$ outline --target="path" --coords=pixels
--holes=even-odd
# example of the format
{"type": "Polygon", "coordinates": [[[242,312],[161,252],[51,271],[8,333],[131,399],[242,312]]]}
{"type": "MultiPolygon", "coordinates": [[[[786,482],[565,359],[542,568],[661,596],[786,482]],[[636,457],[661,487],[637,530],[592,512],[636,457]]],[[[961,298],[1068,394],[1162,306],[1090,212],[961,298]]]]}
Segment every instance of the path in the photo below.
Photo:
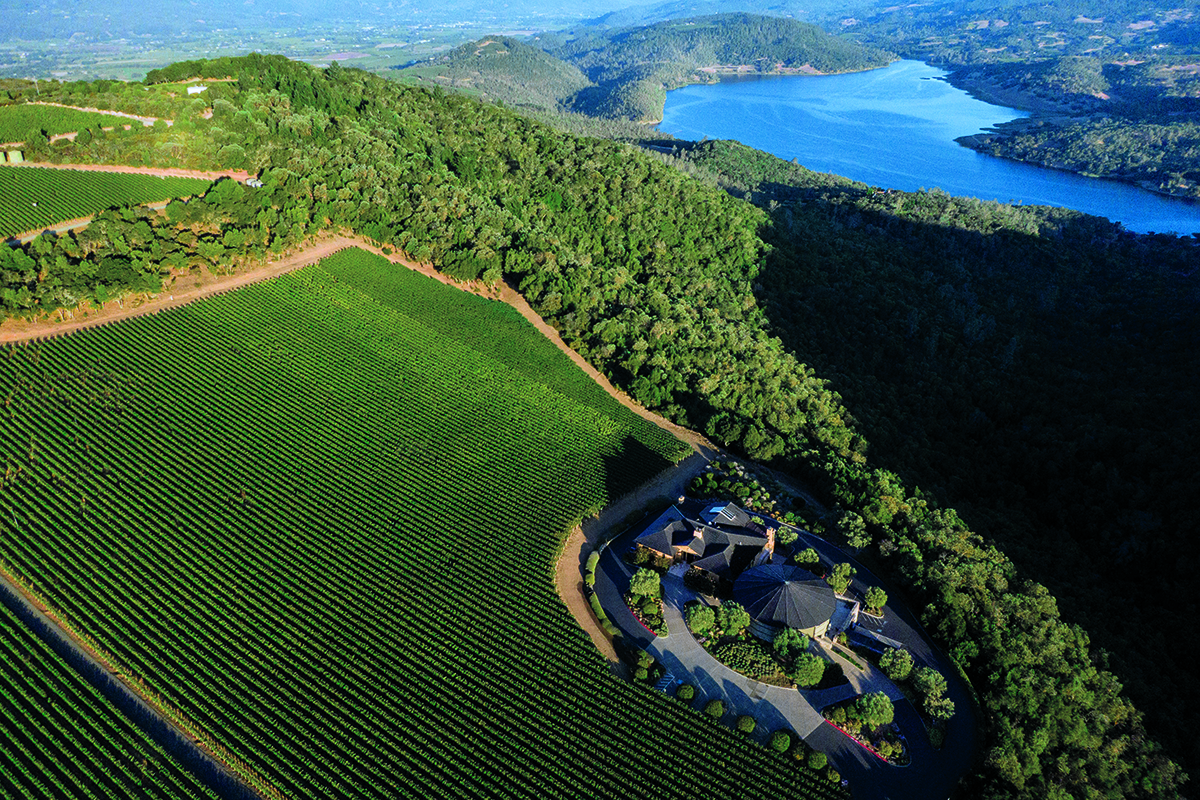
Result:
{"type": "Polygon", "coordinates": [[[570,533],[564,545],[564,549],[556,564],[555,575],[555,589],[573,617],[607,661],[612,672],[622,678],[624,670],[611,638],[597,621],[585,596],[585,586],[582,578],[584,563],[592,548],[584,546],[586,542],[581,526],[576,526],[570,533]]]}
{"type": "Polygon", "coordinates": [[[246,272],[226,277],[213,276],[211,281],[197,288],[173,292],[163,292],[140,304],[135,304],[135,298],[109,302],[97,309],[77,313],[87,314],[85,319],[66,321],[43,321],[31,322],[9,318],[0,323],[0,344],[13,343],[58,336],[89,328],[182,306],[199,299],[212,296],[275,277],[311,264],[348,247],[359,246],[359,242],[351,238],[338,236],[319,241],[300,251],[246,272]]]}
{"type": "Polygon", "coordinates": [[[40,602],[26,593],[5,575],[0,572],[0,600],[31,631],[102,695],[139,729],[198,778],[201,782],[217,791],[220,797],[232,800],[256,800],[269,794],[259,794],[218,756],[203,746],[190,732],[173,721],[158,708],[145,700],[140,692],[125,681],[117,671],[92,649],[69,633],[51,616],[40,602]]]}
{"type": "MultiPolygon", "coordinates": [[[[144,126],[149,127],[153,125],[160,118],[154,117],[142,116],[128,113],[102,109],[91,107],[81,107],[73,106],[47,101],[30,101],[28,105],[40,105],[57,107],[67,109],[119,117],[140,121],[144,126]]],[[[168,126],[173,125],[173,120],[164,120],[168,126]]]]}
{"type": "Polygon", "coordinates": [[[207,171],[177,168],[143,167],[116,165],[88,164],[63,164],[47,162],[28,162],[4,163],[0,166],[15,168],[63,169],[85,171],[134,174],[150,175],[161,177],[184,177],[204,179],[212,181],[225,177],[242,182],[253,176],[244,170],[207,171]]]}

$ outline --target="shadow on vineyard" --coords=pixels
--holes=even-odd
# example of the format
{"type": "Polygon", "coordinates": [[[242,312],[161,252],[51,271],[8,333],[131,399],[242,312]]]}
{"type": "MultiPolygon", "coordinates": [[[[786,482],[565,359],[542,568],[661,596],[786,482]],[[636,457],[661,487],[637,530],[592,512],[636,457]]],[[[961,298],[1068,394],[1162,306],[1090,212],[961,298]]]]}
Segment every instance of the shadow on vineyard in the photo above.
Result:
{"type": "Polygon", "coordinates": [[[5,581],[0,581],[0,603],[34,635],[152,741],[204,784],[227,800],[254,800],[257,796],[253,791],[219,767],[215,762],[200,751],[188,736],[167,723],[103,666],[88,656],[57,627],[36,610],[5,581]]]}
{"type": "Polygon", "coordinates": [[[625,434],[614,452],[601,456],[608,503],[615,502],[628,493],[635,490],[643,482],[646,475],[655,475],[672,466],[672,462],[633,435],[625,434]]]}

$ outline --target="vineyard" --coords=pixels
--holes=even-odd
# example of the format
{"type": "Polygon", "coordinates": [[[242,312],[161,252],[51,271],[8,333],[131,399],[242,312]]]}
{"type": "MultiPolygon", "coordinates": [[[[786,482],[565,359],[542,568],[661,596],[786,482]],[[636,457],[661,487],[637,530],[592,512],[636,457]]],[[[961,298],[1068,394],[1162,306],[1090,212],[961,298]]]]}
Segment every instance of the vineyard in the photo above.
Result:
{"type": "Polygon", "coordinates": [[[636,486],[685,454],[683,444],[615,403],[507,305],[469,295],[351,249],[304,270],[183,308],[36,344],[0,350],[0,395],[5,398],[0,454],[8,467],[0,494],[0,552],[7,566],[113,661],[220,743],[285,797],[827,797],[842,793],[822,778],[653,692],[615,679],[553,591],[553,563],[566,529],[588,511],[636,486]]]}
{"type": "Polygon", "coordinates": [[[6,238],[68,220],[90,215],[113,206],[145,203],[204,193],[211,183],[207,180],[190,178],[160,177],[150,175],[20,167],[0,169],[0,237],[6,238]]]}
{"type": "Polygon", "coordinates": [[[181,800],[214,795],[128,721],[90,685],[21,623],[5,605],[0,604],[0,796],[10,798],[53,798],[57,800],[96,797],[176,798],[181,800]]]}
{"type": "Polygon", "coordinates": [[[129,124],[131,120],[98,113],[44,105],[18,104],[0,107],[0,143],[19,142],[25,141],[30,132],[41,131],[48,136],[79,131],[88,128],[110,127],[119,124],[129,124]]]}

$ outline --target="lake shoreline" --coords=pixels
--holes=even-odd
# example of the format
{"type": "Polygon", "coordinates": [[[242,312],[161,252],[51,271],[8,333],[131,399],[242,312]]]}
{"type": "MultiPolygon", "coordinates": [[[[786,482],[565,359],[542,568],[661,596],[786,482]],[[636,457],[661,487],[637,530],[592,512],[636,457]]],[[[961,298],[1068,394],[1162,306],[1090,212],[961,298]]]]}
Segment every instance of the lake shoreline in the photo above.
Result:
{"type": "Polygon", "coordinates": [[[869,185],[906,191],[938,188],[950,194],[1015,204],[1059,206],[1119,222],[1132,232],[1200,231],[1200,207],[1193,198],[1116,176],[1092,177],[1068,167],[1062,169],[993,152],[988,141],[1008,128],[1018,130],[1043,120],[1020,108],[991,105],[950,81],[948,70],[920,61],[902,60],[887,67],[823,77],[822,81],[772,80],[795,75],[745,74],[671,90],[656,131],[685,140],[732,139],[816,171],[843,176],[869,185]]]}

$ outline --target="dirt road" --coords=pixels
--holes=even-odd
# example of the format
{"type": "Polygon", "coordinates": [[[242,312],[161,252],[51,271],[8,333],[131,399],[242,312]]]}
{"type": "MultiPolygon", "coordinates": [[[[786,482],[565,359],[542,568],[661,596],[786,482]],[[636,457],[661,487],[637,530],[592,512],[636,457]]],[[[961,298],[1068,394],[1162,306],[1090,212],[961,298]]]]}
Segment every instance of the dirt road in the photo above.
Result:
{"type": "Polygon", "coordinates": [[[251,177],[250,173],[242,170],[206,171],[174,168],[140,167],[116,165],[82,164],[63,164],[44,162],[3,163],[5,167],[19,168],[23,167],[117,173],[151,175],[161,177],[182,177],[215,180],[226,177],[242,182],[251,177]]]}

